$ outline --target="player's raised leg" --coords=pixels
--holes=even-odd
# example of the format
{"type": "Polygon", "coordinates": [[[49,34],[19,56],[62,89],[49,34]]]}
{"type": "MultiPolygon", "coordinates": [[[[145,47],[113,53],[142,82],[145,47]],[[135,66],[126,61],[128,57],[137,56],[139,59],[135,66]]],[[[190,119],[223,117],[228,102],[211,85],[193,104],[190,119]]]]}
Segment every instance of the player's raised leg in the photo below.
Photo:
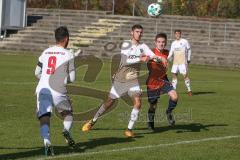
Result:
{"type": "Polygon", "coordinates": [[[116,100],[110,97],[108,97],[108,98],[100,107],[94,116],[93,119],[90,120],[83,125],[82,130],[82,131],[86,132],[91,130],[93,126],[97,121],[99,117],[103,115],[105,112],[106,111],[114,104],[115,101],[116,100]]]}

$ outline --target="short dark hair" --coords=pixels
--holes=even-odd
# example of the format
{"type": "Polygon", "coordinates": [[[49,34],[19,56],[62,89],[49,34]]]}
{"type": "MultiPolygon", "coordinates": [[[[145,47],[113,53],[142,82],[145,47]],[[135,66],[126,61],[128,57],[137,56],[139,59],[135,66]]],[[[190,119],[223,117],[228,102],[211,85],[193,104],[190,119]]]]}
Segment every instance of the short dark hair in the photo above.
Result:
{"type": "Polygon", "coordinates": [[[164,38],[167,42],[167,34],[163,33],[160,33],[155,36],[155,41],[159,38],[164,38]]]}
{"type": "Polygon", "coordinates": [[[55,38],[56,42],[60,42],[60,41],[64,40],[64,38],[68,37],[69,39],[69,33],[67,27],[63,26],[58,27],[55,31],[55,38]]]}
{"type": "Polygon", "coordinates": [[[136,24],[132,26],[132,31],[136,29],[143,29],[143,28],[140,24],[136,24]]]}
{"type": "Polygon", "coordinates": [[[183,32],[179,29],[176,29],[174,32],[174,33],[179,32],[179,33],[183,32]]]}

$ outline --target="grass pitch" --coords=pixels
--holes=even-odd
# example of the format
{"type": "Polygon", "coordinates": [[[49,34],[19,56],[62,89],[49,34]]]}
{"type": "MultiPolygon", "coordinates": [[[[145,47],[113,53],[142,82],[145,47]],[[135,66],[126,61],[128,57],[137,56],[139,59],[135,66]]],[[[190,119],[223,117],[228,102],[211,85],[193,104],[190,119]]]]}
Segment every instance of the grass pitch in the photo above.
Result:
{"type": "MultiPolygon", "coordinates": [[[[240,101],[239,95],[240,77],[239,71],[200,66],[190,65],[190,72],[191,83],[194,96],[188,97],[186,93],[184,83],[180,76],[178,86],[179,102],[175,112],[177,121],[175,127],[169,127],[164,114],[168,99],[166,95],[162,96],[158,104],[156,128],[155,132],[149,131],[146,126],[146,115],[148,107],[147,100],[143,95],[143,104],[139,120],[135,126],[136,138],[130,139],[124,137],[123,133],[127,126],[131,107],[126,100],[119,100],[118,105],[113,111],[107,114],[98,121],[93,130],[88,133],[84,133],[80,130],[84,122],[76,121],[72,129],[72,135],[80,147],[78,150],[72,150],[67,147],[61,134],[62,128],[62,121],[54,115],[51,120],[51,137],[56,156],[53,159],[79,159],[133,159],[164,159],[169,160],[184,159],[194,159],[203,160],[207,159],[216,160],[238,160],[240,156],[240,111],[239,107],[240,101]]],[[[22,55],[0,55],[0,131],[0,159],[44,159],[42,143],[39,132],[39,123],[35,116],[36,98],[34,93],[37,82],[34,76],[34,71],[38,56],[31,55],[22,55]]],[[[110,64],[108,60],[104,60],[104,66],[94,82],[85,82],[83,78],[86,70],[85,66],[78,68],[77,82],[70,86],[76,86],[80,89],[91,88],[90,93],[86,93],[87,89],[79,93],[71,96],[75,113],[83,112],[98,106],[111,87],[110,64]]],[[[142,88],[146,89],[143,83],[142,88]]]]}

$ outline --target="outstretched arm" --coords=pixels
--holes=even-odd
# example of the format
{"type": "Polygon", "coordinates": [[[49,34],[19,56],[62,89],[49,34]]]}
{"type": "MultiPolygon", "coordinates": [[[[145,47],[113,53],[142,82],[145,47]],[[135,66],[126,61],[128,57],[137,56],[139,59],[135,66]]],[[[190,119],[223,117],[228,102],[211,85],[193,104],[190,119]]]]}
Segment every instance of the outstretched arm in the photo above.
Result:
{"type": "Polygon", "coordinates": [[[76,74],[75,70],[75,66],[74,57],[72,53],[72,56],[68,64],[69,64],[68,69],[68,73],[69,73],[67,77],[65,78],[64,83],[66,84],[71,83],[75,81],[76,74]]]}
{"type": "Polygon", "coordinates": [[[75,69],[73,72],[72,70],[66,78],[65,77],[64,84],[73,83],[75,80],[75,75],[76,77],[75,69]]]}

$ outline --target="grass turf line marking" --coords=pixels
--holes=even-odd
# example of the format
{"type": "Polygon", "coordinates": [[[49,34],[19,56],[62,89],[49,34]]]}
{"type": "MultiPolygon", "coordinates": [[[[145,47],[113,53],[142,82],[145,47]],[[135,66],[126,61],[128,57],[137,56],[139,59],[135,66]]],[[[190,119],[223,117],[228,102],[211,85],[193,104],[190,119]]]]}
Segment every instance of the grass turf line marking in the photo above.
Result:
{"type": "Polygon", "coordinates": [[[218,141],[223,140],[236,138],[240,138],[240,135],[234,135],[232,136],[217,137],[213,137],[207,138],[194,140],[182,141],[177,142],[173,143],[160,144],[156,145],[141,146],[135,147],[119,148],[121,149],[106,150],[93,152],[77,153],[68,154],[53,156],[55,157],[39,158],[35,160],[46,160],[50,159],[65,158],[79,156],[92,155],[99,154],[110,153],[126,151],[133,151],[137,150],[153,148],[164,147],[179,145],[184,144],[190,144],[202,142],[213,141],[218,141]]]}
{"type": "MultiPolygon", "coordinates": [[[[6,81],[0,81],[0,84],[7,85],[28,85],[37,84],[37,80],[36,82],[23,82],[19,81],[21,82],[13,81],[12,82],[6,81]]],[[[193,83],[224,83],[224,81],[190,81],[193,83]]],[[[100,81],[96,80],[97,83],[101,83],[100,82],[104,83],[108,83],[108,81],[100,81]]],[[[80,81],[79,83],[81,83],[80,81]]],[[[75,84],[77,84],[76,82],[75,84]]]]}
{"type": "Polygon", "coordinates": [[[10,82],[4,81],[0,81],[0,84],[7,85],[28,85],[37,84],[37,82],[10,82]]]}

